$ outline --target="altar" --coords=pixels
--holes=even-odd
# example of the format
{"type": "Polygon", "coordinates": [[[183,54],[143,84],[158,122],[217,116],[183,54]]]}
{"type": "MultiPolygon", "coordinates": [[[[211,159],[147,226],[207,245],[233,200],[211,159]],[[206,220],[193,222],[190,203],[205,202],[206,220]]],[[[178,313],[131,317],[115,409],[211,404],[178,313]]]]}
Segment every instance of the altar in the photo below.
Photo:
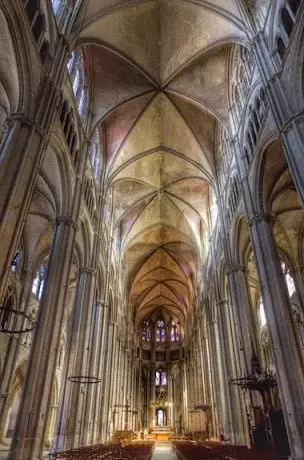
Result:
{"type": "Polygon", "coordinates": [[[156,427],[152,427],[151,434],[154,440],[159,441],[167,441],[173,437],[174,432],[170,426],[154,426],[156,427]]]}

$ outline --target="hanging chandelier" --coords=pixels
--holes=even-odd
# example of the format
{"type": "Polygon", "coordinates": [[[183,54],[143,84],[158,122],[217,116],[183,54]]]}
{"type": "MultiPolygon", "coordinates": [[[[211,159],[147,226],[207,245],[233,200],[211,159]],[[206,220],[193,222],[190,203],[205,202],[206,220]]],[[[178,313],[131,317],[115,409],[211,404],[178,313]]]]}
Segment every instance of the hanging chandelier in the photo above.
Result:
{"type": "Polygon", "coordinates": [[[235,379],[229,380],[233,384],[239,386],[244,390],[254,390],[262,393],[271,389],[277,386],[276,378],[270,373],[265,371],[261,371],[260,373],[255,373],[242,378],[235,379]]]}
{"type": "Polygon", "coordinates": [[[268,371],[261,369],[261,367],[258,359],[255,355],[252,357],[251,364],[252,372],[247,376],[235,379],[231,379],[229,383],[239,386],[244,390],[254,391],[253,390],[260,392],[262,394],[277,386],[277,382],[274,375],[268,371]]]}

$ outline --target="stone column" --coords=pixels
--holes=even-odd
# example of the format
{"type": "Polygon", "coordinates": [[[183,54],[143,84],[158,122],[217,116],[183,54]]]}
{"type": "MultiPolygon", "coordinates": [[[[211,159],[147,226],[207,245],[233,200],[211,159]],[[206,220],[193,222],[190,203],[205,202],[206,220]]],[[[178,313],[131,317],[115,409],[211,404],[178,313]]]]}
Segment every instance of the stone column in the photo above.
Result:
{"type": "MultiPolygon", "coordinates": [[[[22,342],[24,338],[24,334],[15,335],[11,333],[8,343],[0,379],[0,442],[3,440],[9,407],[8,402],[8,398],[12,383],[16,368],[16,364],[22,342]]],[[[20,305],[19,310],[27,312],[27,307],[31,293],[32,277],[32,272],[28,270],[25,273],[25,279],[20,297],[20,305]]],[[[21,324],[25,323],[21,320],[21,324]]]]}
{"type": "MultiPolygon", "coordinates": [[[[233,422],[232,405],[230,399],[230,391],[231,389],[227,380],[228,374],[228,364],[226,360],[226,352],[229,356],[229,350],[224,350],[228,343],[225,343],[223,327],[221,319],[224,314],[218,311],[218,322],[214,321],[210,324],[211,328],[212,354],[214,353],[217,358],[214,368],[215,382],[219,382],[215,389],[217,406],[218,406],[218,412],[217,410],[219,429],[228,431],[219,434],[229,435],[230,438],[233,439],[233,422]]],[[[222,308],[219,305],[219,310],[222,308]]]]}
{"type": "Polygon", "coordinates": [[[150,385],[151,391],[150,389],[151,394],[151,398],[149,402],[150,408],[150,427],[154,427],[156,425],[155,420],[155,407],[150,405],[152,404],[151,403],[156,397],[155,381],[156,363],[154,362],[151,363],[150,374],[150,385]]]}
{"type": "Polygon", "coordinates": [[[230,430],[230,437],[231,441],[237,444],[247,444],[247,439],[246,434],[248,430],[246,424],[244,414],[244,406],[240,389],[230,384],[230,380],[237,377],[237,369],[235,361],[237,355],[232,340],[231,332],[232,326],[231,316],[229,310],[229,305],[227,299],[222,300],[218,300],[217,305],[220,328],[221,343],[221,347],[223,354],[224,377],[228,392],[228,399],[231,410],[232,420],[232,424],[230,430]]]}
{"type": "Polygon", "coordinates": [[[101,442],[101,436],[102,416],[101,418],[103,390],[105,378],[105,370],[104,365],[106,361],[106,349],[107,333],[108,311],[109,311],[107,302],[101,300],[100,305],[101,310],[100,329],[100,340],[97,353],[97,363],[98,361],[96,377],[102,379],[101,383],[96,386],[96,395],[95,402],[93,406],[93,434],[92,443],[101,442]]]}
{"type": "Polygon", "coordinates": [[[120,405],[119,396],[120,398],[120,390],[122,379],[121,371],[122,353],[122,345],[121,340],[122,339],[118,338],[116,358],[114,368],[115,366],[115,373],[116,377],[113,383],[113,395],[112,404],[113,414],[115,411],[115,425],[113,419],[113,427],[114,431],[120,429],[119,419],[119,415],[121,410],[118,406],[120,405]]]}
{"type": "Polygon", "coordinates": [[[207,320],[207,324],[208,345],[207,354],[210,371],[208,380],[209,384],[209,390],[212,402],[212,413],[214,436],[218,440],[223,430],[228,430],[229,423],[228,418],[229,414],[227,410],[225,410],[225,400],[223,392],[224,391],[221,376],[218,370],[220,367],[220,357],[216,339],[216,323],[213,319],[207,320]]]}
{"type": "Polygon", "coordinates": [[[303,314],[304,312],[304,265],[298,265],[298,267],[297,265],[292,273],[291,273],[294,278],[296,288],[296,292],[298,296],[302,310],[303,314]]]}
{"type": "Polygon", "coordinates": [[[64,217],[57,218],[52,248],[48,268],[47,277],[41,301],[38,323],[34,339],[22,396],[18,418],[9,456],[9,460],[31,460],[42,455],[44,436],[52,388],[54,381],[57,355],[66,301],[66,296],[75,237],[76,225],[71,219],[64,217]]]}
{"type": "MultiPolygon", "coordinates": [[[[100,354],[101,350],[102,333],[104,314],[104,307],[103,302],[99,300],[95,300],[94,305],[95,314],[94,315],[94,320],[92,329],[93,331],[92,335],[90,367],[89,375],[99,378],[99,366],[101,358],[100,354]]],[[[85,414],[85,428],[83,434],[83,444],[93,444],[95,441],[97,421],[96,418],[96,410],[98,404],[101,384],[97,383],[89,386],[87,394],[85,414]]]]}
{"type": "Polygon", "coordinates": [[[111,398],[111,385],[113,374],[113,367],[112,369],[115,353],[115,348],[117,333],[117,323],[113,321],[108,321],[108,345],[106,355],[105,371],[104,390],[104,395],[102,407],[102,414],[101,414],[103,426],[102,433],[102,440],[105,441],[108,437],[109,412],[111,403],[110,396],[111,398]]]}
{"type": "Polygon", "coordinates": [[[203,333],[202,332],[202,319],[200,319],[198,327],[198,340],[199,358],[200,362],[201,384],[201,392],[202,402],[205,404],[210,402],[207,397],[206,384],[206,377],[207,365],[205,357],[206,357],[206,352],[205,354],[206,348],[206,339],[203,333]]]}
{"type": "Polygon", "coordinates": [[[64,390],[62,395],[63,399],[60,405],[62,408],[57,438],[57,449],[77,447],[80,442],[80,437],[83,424],[82,416],[83,412],[83,406],[88,385],[81,385],[68,381],[69,377],[76,376],[84,376],[88,375],[88,361],[90,350],[90,337],[93,307],[92,296],[92,279],[93,273],[91,269],[83,268],[79,270],[76,296],[73,314],[72,327],[67,361],[64,390]]]}
{"type": "Polygon", "coordinates": [[[188,411],[187,390],[186,376],[185,367],[185,360],[181,361],[180,369],[181,373],[181,387],[182,395],[182,427],[184,431],[187,431],[188,423],[188,411]]]}
{"type": "Polygon", "coordinates": [[[272,114],[280,134],[280,137],[289,167],[291,173],[295,184],[303,203],[304,203],[304,186],[303,163],[304,139],[304,131],[303,126],[304,120],[303,113],[293,113],[288,98],[288,93],[285,91],[284,84],[281,79],[281,74],[277,71],[272,57],[268,49],[264,33],[260,32],[256,37],[253,43],[253,51],[260,74],[265,87],[265,91],[272,114]]]}
{"type": "MultiPolygon", "coordinates": [[[[171,402],[173,401],[173,396],[172,377],[172,367],[170,364],[168,367],[167,379],[168,383],[168,401],[171,402]]],[[[168,421],[167,422],[169,426],[173,427],[174,423],[173,416],[173,408],[170,406],[168,406],[168,418],[167,416],[168,421]]]]}
{"type": "Polygon", "coordinates": [[[285,422],[287,430],[291,452],[291,459],[296,460],[304,460],[304,374],[294,332],[288,292],[281,268],[281,265],[273,232],[273,217],[266,214],[262,214],[252,217],[249,223],[252,241],[261,288],[270,339],[277,372],[277,376],[285,422]]]}
{"type": "Polygon", "coordinates": [[[57,106],[60,95],[60,89],[65,72],[68,54],[67,41],[62,35],[57,44],[55,55],[49,73],[41,81],[41,85],[32,99],[38,102],[33,116],[30,120],[26,114],[13,114],[7,121],[9,128],[1,145],[0,156],[0,234],[1,247],[0,256],[0,302],[3,298],[9,269],[19,243],[27,213],[31,202],[31,198],[35,188],[38,172],[41,166],[47,143],[48,135],[52,129],[57,110],[57,106]]]}
{"type": "Polygon", "coordinates": [[[241,265],[233,265],[231,270],[227,272],[230,279],[230,285],[233,285],[235,296],[235,303],[234,307],[237,319],[237,323],[239,327],[238,336],[238,343],[243,359],[243,374],[249,375],[251,372],[251,361],[253,356],[259,357],[259,351],[257,333],[254,323],[253,312],[247,277],[246,267],[241,265]]]}

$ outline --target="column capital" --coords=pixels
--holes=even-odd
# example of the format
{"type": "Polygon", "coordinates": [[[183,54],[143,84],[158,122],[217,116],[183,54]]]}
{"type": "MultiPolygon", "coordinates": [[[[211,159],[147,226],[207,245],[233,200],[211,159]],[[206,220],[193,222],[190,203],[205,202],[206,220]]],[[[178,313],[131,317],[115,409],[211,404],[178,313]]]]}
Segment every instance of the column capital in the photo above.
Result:
{"type": "Polygon", "coordinates": [[[110,305],[109,304],[107,301],[103,300],[99,300],[98,302],[97,300],[97,305],[101,307],[106,308],[110,305]]]}
{"type": "Polygon", "coordinates": [[[92,274],[96,272],[96,270],[92,268],[86,267],[83,267],[79,268],[79,273],[92,274]]]}
{"type": "Polygon", "coordinates": [[[228,299],[226,298],[222,299],[218,299],[220,300],[216,301],[216,305],[219,306],[226,306],[228,302],[228,299]]]}
{"type": "Polygon", "coordinates": [[[57,216],[55,220],[56,224],[58,225],[62,224],[72,226],[76,230],[78,225],[76,221],[66,216],[57,216]]]}
{"type": "Polygon", "coordinates": [[[273,224],[275,220],[275,215],[272,213],[262,212],[260,213],[255,215],[251,217],[248,221],[248,223],[250,227],[254,224],[265,222],[273,224]]]}
{"type": "Polygon", "coordinates": [[[17,122],[30,128],[31,127],[35,127],[36,130],[43,136],[44,134],[43,129],[37,124],[36,120],[32,120],[27,117],[24,113],[20,112],[14,112],[7,118],[6,123],[6,124],[8,128],[12,127],[13,124],[17,122]]]}
{"type": "Polygon", "coordinates": [[[232,273],[242,272],[244,273],[248,272],[248,269],[246,265],[242,264],[233,264],[230,269],[228,269],[226,270],[227,274],[228,275],[232,273]]]}
{"type": "Polygon", "coordinates": [[[302,111],[295,114],[290,117],[283,125],[280,130],[280,136],[281,136],[286,133],[287,133],[293,129],[295,124],[297,125],[300,124],[304,123],[304,110],[302,110],[302,111]]]}
{"type": "Polygon", "coordinates": [[[304,266],[303,264],[299,264],[294,268],[294,272],[296,272],[300,273],[304,270],[304,266]]]}

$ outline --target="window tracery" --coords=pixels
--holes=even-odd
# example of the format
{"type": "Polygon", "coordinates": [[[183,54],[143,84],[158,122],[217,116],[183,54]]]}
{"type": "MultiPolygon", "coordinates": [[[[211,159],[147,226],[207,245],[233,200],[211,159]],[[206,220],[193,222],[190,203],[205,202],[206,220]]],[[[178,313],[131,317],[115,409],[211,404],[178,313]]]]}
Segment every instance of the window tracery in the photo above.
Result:
{"type": "Polygon", "coordinates": [[[31,30],[37,45],[41,60],[44,63],[49,55],[49,43],[45,37],[46,33],[46,26],[45,17],[38,0],[24,0],[24,4],[26,13],[27,14],[31,30]]]}
{"type": "Polygon", "coordinates": [[[289,41],[290,37],[292,33],[296,18],[297,13],[301,4],[301,0],[288,0],[283,3],[279,16],[279,26],[280,30],[275,39],[275,43],[276,51],[279,57],[281,64],[284,58],[289,41]]]}
{"type": "Polygon", "coordinates": [[[221,184],[222,190],[229,176],[229,172],[230,166],[232,159],[232,151],[229,139],[229,136],[226,130],[223,126],[220,126],[219,131],[219,139],[217,153],[216,162],[216,166],[220,184],[221,184]]]}
{"type": "Polygon", "coordinates": [[[232,77],[232,93],[234,110],[237,122],[239,122],[245,103],[248,94],[253,67],[253,60],[251,55],[248,49],[243,46],[236,46],[233,62],[232,77]]]}

